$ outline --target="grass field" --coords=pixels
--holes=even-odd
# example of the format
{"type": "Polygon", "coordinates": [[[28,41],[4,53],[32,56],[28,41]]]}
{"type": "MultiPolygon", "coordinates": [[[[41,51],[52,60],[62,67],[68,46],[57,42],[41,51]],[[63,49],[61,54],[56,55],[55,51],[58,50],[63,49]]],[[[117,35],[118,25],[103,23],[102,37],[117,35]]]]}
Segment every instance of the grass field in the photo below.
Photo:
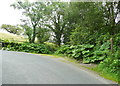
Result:
{"type": "Polygon", "coordinates": [[[28,40],[22,36],[14,35],[15,34],[4,33],[0,33],[0,39],[5,40],[13,41],[20,42],[24,42],[28,40]]]}

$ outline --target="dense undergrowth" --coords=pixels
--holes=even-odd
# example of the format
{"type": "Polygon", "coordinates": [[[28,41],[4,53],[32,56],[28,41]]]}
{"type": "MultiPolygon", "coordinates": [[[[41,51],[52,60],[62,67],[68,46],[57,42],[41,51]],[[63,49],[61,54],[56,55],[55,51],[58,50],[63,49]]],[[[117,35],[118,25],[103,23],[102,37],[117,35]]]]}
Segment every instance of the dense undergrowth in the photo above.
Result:
{"type": "Polygon", "coordinates": [[[14,51],[28,52],[33,53],[49,54],[51,54],[55,52],[57,46],[53,44],[44,44],[30,43],[26,42],[22,43],[19,43],[11,41],[5,40],[1,40],[2,44],[2,48],[3,50],[14,51]]]}

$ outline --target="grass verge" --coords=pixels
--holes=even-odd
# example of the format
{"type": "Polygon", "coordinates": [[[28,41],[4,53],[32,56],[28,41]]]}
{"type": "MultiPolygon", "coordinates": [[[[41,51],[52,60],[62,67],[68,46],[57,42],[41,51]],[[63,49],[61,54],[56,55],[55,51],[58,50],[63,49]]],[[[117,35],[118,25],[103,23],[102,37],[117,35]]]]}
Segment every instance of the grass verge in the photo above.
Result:
{"type": "Polygon", "coordinates": [[[13,41],[22,42],[26,42],[28,40],[22,36],[12,34],[6,33],[0,33],[0,39],[5,40],[13,41]]]}
{"type": "Polygon", "coordinates": [[[106,69],[105,68],[102,72],[99,67],[94,67],[96,68],[91,68],[91,70],[92,70],[98,73],[98,74],[106,79],[114,81],[118,83],[119,85],[120,83],[120,82],[118,78],[119,78],[118,74],[113,73],[109,72],[111,70],[106,69]]]}

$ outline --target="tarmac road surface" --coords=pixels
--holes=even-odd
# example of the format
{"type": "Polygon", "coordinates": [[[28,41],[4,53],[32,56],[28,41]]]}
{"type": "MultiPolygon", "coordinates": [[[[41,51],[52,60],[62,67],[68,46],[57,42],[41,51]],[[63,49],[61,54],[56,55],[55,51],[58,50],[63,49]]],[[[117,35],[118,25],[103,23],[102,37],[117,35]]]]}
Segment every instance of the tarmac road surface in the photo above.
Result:
{"type": "MultiPolygon", "coordinates": [[[[79,68],[74,65],[66,63],[50,58],[50,56],[46,56],[31,54],[26,53],[22,52],[5,51],[0,51],[0,53],[2,52],[2,83],[5,84],[108,84],[112,83],[107,80],[90,73],[90,72],[84,70],[79,68]]],[[[1,56],[0,59],[1,61],[1,56]]],[[[1,74],[1,70],[0,72],[1,74]]]]}

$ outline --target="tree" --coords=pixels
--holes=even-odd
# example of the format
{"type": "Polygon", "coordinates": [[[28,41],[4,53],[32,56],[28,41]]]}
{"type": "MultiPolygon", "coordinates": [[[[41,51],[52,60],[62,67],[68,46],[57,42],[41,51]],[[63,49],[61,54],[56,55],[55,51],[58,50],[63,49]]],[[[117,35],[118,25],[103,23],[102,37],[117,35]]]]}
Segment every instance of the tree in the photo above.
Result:
{"type": "Polygon", "coordinates": [[[26,25],[20,25],[24,30],[24,34],[28,36],[29,43],[32,43],[32,32],[33,34],[32,30],[33,32],[32,28],[25,24],[26,25]]]}
{"type": "Polygon", "coordinates": [[[118,15],[119,13],[120,15],[120,6],[119,8],[120,4],[120,0],[119,2],[106,2],[104,6],[101,7],[103,7],[102,11],[103,9],[104,16],[104,20],[106,24],[105,25],[106,31],[110,33],[111,35],[115,35],[113,34],[118,33],[117,26],[117,25],[116,21],[115,21],[118,15]]]}
{"type": "Polygon", "coordinates": [[[48,7],[49,13],[50,14],[46,16],[50,19],[48,20],[50,23],[45,25],[48,27],[53,31],[54,35],[52,36],[54,36],[54,40],[57,45],[60,46],[62,42],[62,37],[63,33],[65,30],[66,21],[64,15],[66,5],[67,4],[58,2],[54,2],[48,6],[49,8],[48,7]]]}
{"type": "Polygon", "coordinates": [[[96,39],[99,35],[97,34],[101,34],[101,33],[103,29],[104,22],[104,18],[101,10],[101,7],[100,7],[102,3],[88,2],[90,3],[86,2],[77,2],[79,3],[73,2],[75,3],[71,3],[70,8],[73,11],[68,11],[70,12],[69,19],[71,22],[72,28],[73,26],[72,32],[70,38],[70,43],[73,44],[81,44],[86,43],[95,44],[96,39]]]}
{"type": "Polygon", "coordinates": [[[3,24],[1,27],[1,29],[5,29],[7,32],[12,33],[18,35],[20,35],[22,32],[23,31],[20,27],[11,25],[3,24]]]}
{"type": "Polygon", "coordinates": [[[45,28],[39,28],[37,32],[38,32],[37,37],[39,43],[43,43],[49,40],[50,36],[49,30],[45,28]]]}
{"type": "Polygon", "coordinates": [[[110,40],[111,44],[111,52],[115,51],[113,49],[113,39],[114,41],[113,36],[118,33],[119,33],[119,29],[118,29],[120,25],[119,24],[119,20],[117,24],[116,22],[117,21],[115,21],[117,17],[120,13],[120,6],[119,8],[120,4],[120,1],[116,2],[112,1],[114,2],[106,2],[104,6],[103,7],[104,18],[106,23],[106,26],[105,26],[107,33],[108,31],[111,36],[110,40]]]}
{"type": "Polygon", "coordinates": [[[22,11],[24,16],[26,16],[27,19],[21,21],[23,21],[26,25],[27,22],[27,25],[30,25],[28,26],[32,28],[31,31],[32,29],[31,33],[32,31],[31,38],[31,43],[34,43],[36,36],[36,30],[38,25],[41,21],[45,21],[43,20],[44,16],[43,13],[45,10],[45,4],[41,2],[36,2],[30,3],[29,1],[21,2],[23,1],[18,1],[17,3],[10,5],[13,6],[15,8],[16,8],[22,11]]]}

